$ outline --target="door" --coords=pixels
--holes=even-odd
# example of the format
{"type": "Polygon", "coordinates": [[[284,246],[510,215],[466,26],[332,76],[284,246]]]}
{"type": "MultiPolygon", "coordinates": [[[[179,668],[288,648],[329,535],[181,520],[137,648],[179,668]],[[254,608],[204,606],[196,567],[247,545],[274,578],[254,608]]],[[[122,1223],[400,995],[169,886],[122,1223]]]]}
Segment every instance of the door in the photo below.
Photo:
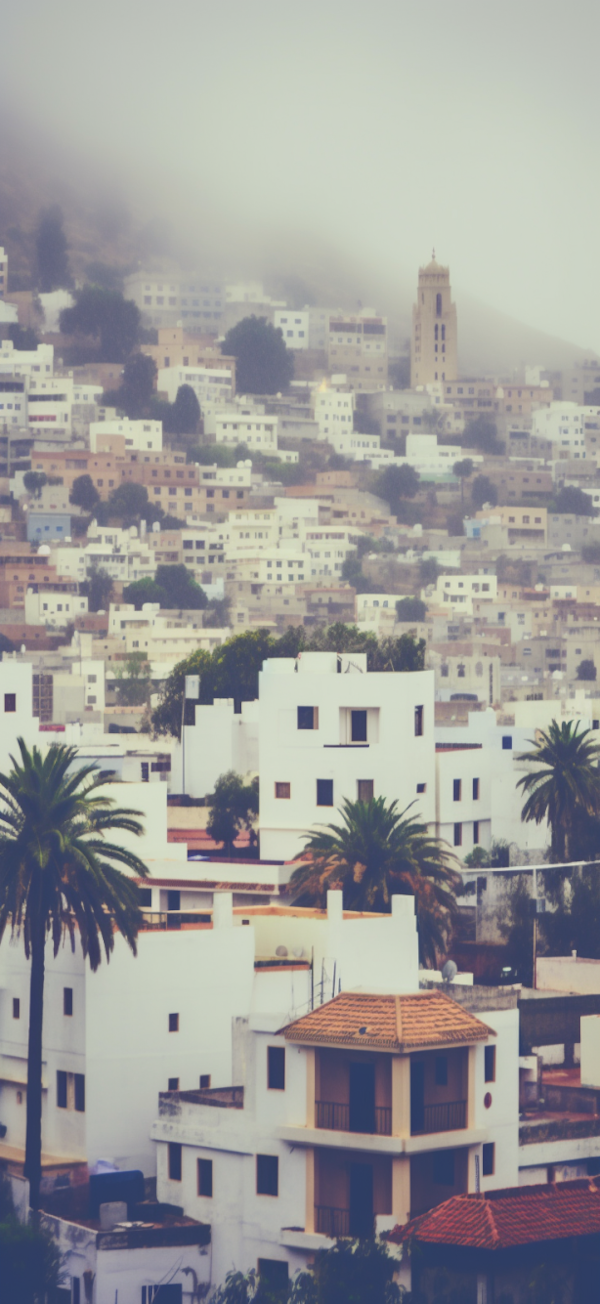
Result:
{"type": "Polygon", "coordinates": [[[373,1233],[374,1214],[373,1209],[373,1170],[371,1165],[362,1163],[350,1163],[350,1203],[349,1226],[350,1235],[356,1237],[371,1237],[373,1233]]]}
{"type": "Polygon", "coordinates": [[[350,1062],[350,1092],[349,1125],[350,1131],[373,1134],[375,1130],[375,1067],[373,1063],[354,1063],[350,1062]]]}
{"type": "Polygon", "coordinates": [[[424,1063],[420,1061],[411,1061],[410,1079],[411,1083],[411,1134],[417,1134],[424,1131],[424,1063]]]}

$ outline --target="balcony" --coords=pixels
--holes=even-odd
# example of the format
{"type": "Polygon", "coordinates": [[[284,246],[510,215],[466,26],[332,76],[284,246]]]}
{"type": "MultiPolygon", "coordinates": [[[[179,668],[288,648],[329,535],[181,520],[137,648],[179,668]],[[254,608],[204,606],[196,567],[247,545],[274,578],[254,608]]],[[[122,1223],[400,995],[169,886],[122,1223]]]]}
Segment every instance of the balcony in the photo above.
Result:
{"type": "Polygon", "coordinates": [[[429,1105],[420,1104],[414,1105],[411,1111],[411,1136],[430,1134],[465,1129],[467,1120],[467,1100],[459,1100],[429,1105]]]}
{"type": "Polygon", "coordinates": [[[315,1101],[315,1127],[329,1130],[377,1135],[391,1136],[391,1107],[374,1106],[370,1109],[358,1109],[351,1103],[342,1103],[331,1101],[315,1101]]]}
{"type": "Polygon", "coordinates": [[[315,1208],[315,1231],[332,1239],[339,1237],[348,1237],[350,1233],[350,1209],[318,1205],[315,1208]]]}

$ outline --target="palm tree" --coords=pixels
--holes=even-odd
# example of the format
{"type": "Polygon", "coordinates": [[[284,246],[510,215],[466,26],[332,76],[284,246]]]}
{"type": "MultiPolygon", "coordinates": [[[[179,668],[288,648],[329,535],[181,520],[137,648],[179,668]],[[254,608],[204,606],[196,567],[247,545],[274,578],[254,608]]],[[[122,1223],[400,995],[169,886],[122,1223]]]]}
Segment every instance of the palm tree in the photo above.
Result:
{"type": "Polygon", "coordinates": [[[380,911],[390,911],[392,894],[414,894],[416,903],[421,960],[434,967],[438,954],[445,950],[453,916],[456,912],[456,893],[462,882],[454,855],[445,843],[429,834],[427,826],[408,814],[410,806],[400,812],[396,801],[389,804],[381,797],[367,802],[345,800],[341,812],[342,825],[329,824],[307,836],[302,860],[291,876],[289,888],[297,905],[325,906],[327,889],[342,889],[345,909],[380,911]]]}
{"type": "Polygon", "coordinates": [[[534,750],[520,755],[518,759],[531,763],[537,767],[522,777],[517,784],[527,796],[521,815],[522,821],[540,823],[547,818],[551,828],[551,858],[556,863],[565,863],[572,859],[576,846],[576,833],[589,818],[597,816],[600,810],[600,777],[597,766],[600,747],[588,738],[592,730],[584,729],[581,733],[579,723],[567,722],[559,723],[554,719],[546,731],[541,731],[538,741],[531,740],[534,750]]]}
{"type": "Polygon", "coordinates": [[[26,957],[31,958],[25,1172],[30,1184],[30,1205],[38,1210],[41,1173],[42,1036],[46,938],[51,935],[55,957],[65,932],[70,934],[72,946],[77,930],[84,956],[88,956],[92,972],[100,965],[102,944],[108,960],[114,945],[114,930],[121,932],[134,954],[141,917],[137,884],[117,867],[119,863],[138,877],[147,877],[148,869],[135,854],[104,838],[112,829],[140,835],[143,831],[135,811],[116,807],[112,798],[95,790],[108,781],[93,763],[70,771],[76,762],[77,748],[52,745],[44,757],[36,746],[30,753],[23,739],[19,737],[20,761],[11,757],[12,771],[0,775],[0,916],[0,942],[10,921],[11,932],[23,934],[26,957]]]}

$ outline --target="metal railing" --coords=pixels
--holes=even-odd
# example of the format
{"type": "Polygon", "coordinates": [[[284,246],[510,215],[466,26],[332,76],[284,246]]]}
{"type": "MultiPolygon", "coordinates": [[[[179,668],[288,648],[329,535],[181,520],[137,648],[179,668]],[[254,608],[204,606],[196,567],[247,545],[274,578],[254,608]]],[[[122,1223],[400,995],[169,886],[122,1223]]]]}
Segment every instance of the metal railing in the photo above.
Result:
{"type": "Polygon", "coordinates": [[[315,1228],[316,1232],[332,1238],[350,1236],[350,1209],[320,1206],[315,1206],[315,1228]]]}
{"type": "Polygon", "coordinates": [[[375,1107],[374,1112],[373,1126],[369,1128],[351,1126],[351,1115],[350,1104],[328,1101],[316,1101],[316,1128],[344,1131],[365,1132],[366,1134],[391,1135],[391,1107],[375,1107]]]}
{"type": "Polygon", "coordinates": [[[418,1110],[413,1109],[411,1117],[411,1135],[429,1134],[464,1129],[466,1125],[467,1109],[467,1100],[449,1102],[427,1105],[418,1110]]]}
{"type": "Polygon", "coordinates": [[[143,931],[154,930],[164,931],[171,930],[180,930],[182,925],[199,924],[212,924],[212,913],[197,911],[154,911],[143,909],[142,914],[143,921],[142,925],[143,931]]]}

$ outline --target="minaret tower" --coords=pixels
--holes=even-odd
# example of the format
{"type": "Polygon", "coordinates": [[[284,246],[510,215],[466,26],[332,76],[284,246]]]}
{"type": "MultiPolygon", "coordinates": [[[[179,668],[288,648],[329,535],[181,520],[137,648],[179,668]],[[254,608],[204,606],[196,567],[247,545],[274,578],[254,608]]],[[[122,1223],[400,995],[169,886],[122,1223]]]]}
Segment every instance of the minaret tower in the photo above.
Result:
{"type": "Polygon", "coordinates": [[[431,383],[457,379],[457,327],[456,308],[452,301],[451,294],[449,268],[438,265],[433,250],[431,263],[419,269],[417,301],[413,308],[411,346],[411,387],[424,386],[431,383]]]}

